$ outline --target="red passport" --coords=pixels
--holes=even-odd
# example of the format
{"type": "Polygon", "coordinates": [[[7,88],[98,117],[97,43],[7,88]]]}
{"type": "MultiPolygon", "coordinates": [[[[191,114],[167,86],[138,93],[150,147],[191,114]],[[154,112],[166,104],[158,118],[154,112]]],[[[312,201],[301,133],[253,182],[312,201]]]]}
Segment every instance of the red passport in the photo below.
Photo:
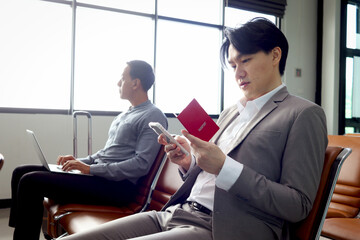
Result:
{"type": "Polygon", "coordinates": [[[218,125],[212,119],[205,111],[197,101],[196,99],[193,99],[188,105],[177,117],[179,120],[189,133],[205,141],[209,141],[213,136],[219,129],[218,125]]]}

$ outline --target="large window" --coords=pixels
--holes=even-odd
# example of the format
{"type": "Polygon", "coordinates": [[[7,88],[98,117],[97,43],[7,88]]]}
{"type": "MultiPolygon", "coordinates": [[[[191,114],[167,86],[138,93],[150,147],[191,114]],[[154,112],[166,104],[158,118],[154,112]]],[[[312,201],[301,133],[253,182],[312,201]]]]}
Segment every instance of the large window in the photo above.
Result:
{"type": "Polygon", "coordinates": [[[340,124],[339,133],[356,133],[360,132],[360,14],[359,16],[360,11],[359,7],[360,5],[360,1],[343,1],[343,6],[345,14],[343,17],[346,24],[342,25],[344,30],[342,31],[344,35],[343,38],[342,60],[341,71],[342,75],[340,78],[340,88],[342,92],[340,95],[344,97],[340,99],[341,109],[342,109],[339,121],[340,124]]]}
{"type": "Polygon", "coordinates": [[[123,1],[101,0],[79,0],[75,1],[63,0],[0,0],[0,28],[2,35],[0,39],[0,110],[20,111],[26,108],[35,112],[39,110],[65,111],[80,110],[107,112],[119,112],[128,108],[129,102],[120,99],[117,84],[127,60],[142,59],[154,66],[156,77],[156,84],[149,92],[150,98],[166,113],[180,112],[192,98],[196,98],[209,114],[217,115],[226,107],[236,102],[240,97],[240,91],[234,80],[231,70],[222,71],[219,59],[219,51],[223,36],[222,31],[224,27],[233,27],[257,16],[265,16],[275,23],[276,17],[227,7],[219,0],[139,0],[123,1]]]}
{"type": "Polygon", "coordinates": [[[13,108],[63,109],[68,109],[70,106],[70,85],[71,55],[71,8],[62,4],[57,4],[36,0],[12,0],[10,1],[0,0],[0,30],[1,34],[0,41],[0,107],[13,108]]]}

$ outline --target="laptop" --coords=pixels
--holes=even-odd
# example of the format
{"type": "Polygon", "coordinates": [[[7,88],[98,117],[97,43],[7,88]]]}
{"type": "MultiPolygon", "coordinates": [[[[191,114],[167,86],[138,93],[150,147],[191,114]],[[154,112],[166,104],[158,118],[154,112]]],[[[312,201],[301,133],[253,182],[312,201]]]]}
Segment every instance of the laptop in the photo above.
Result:
{"type": "Polygon", "coordinates": [[[48,163],[36,137],[33,131],[27,129],[26,131],[30,137],[32,141],[36,152],[42,164],[48,171],[61,173],[72,174],[84,174],[80,172],[82,171],[76,170],[66,171],[62,170],[62,166],[61,165],[53,164],[48,164],[48,163]]]}

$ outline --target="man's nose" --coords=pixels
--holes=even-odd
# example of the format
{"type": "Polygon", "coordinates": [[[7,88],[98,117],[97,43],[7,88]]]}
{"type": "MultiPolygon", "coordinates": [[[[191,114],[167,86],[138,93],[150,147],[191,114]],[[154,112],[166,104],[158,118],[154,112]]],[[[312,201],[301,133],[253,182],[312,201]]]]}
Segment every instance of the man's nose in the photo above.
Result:
{"type": "Polygon", "coordinates": [[[246,71],[242,69],[237,69],[236,76],[237,79],[240,79],[238,78],[242,79],[246,77],[246,71]]]}

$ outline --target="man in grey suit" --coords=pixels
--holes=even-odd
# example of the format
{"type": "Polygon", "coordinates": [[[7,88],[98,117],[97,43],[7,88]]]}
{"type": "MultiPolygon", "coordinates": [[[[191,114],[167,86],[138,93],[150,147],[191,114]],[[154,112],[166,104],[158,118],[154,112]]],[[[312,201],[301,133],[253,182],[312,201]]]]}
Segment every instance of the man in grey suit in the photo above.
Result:
{"type": "Polygon", "coordinates": [[[185,181],[183,185],[172,197],[161,212],[154,211],[135,215],[110,222],[91,232],[72,236],[68,239],[188,239],[290,239],[289,224],[300,221],[306,217],[310,211],[315,198],[322,170],[327,140],[326,119],[322,108],[309,101],[290,95],[281,80],[285,67],[288,49],[287,39],[276,26],[267,20],[257,18],[238,28],[226,30],[221,52],[223,66],[228,64],[234,69],[236,81],[244,95],[237,104],[223,111],[218,120],[219,130],[210,142],[205,142],[191,135],[186,130],[182,131],[184,137],[176,138],[192,155],[186,158],[175,145],[165,143],[163,136],[159,137],[159,142],[163,144],[170,160],[178,164],[185,181]]]}

